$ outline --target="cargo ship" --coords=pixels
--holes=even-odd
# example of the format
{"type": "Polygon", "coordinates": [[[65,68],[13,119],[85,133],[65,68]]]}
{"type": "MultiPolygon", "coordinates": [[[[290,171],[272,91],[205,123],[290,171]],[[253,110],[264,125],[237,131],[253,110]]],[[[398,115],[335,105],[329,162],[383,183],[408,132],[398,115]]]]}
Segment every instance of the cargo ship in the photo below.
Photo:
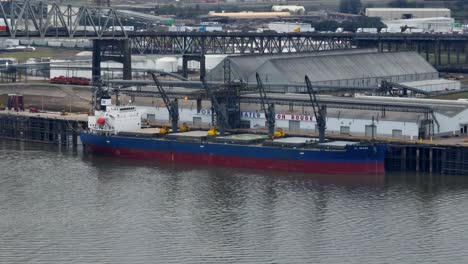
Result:
{"type": "Polygon", "coordinates": [[[347,141],[329,141],[320,143],[315,137],[286,137],[273,139],[264,134],[237,134],[233,133],[222,136],[213,135],[209,136],[207,131],[191,131],[167,133],[158,128],[146,127],[142,126],[142,113],[134,106],[110,106],[104,111],[96,111],[95,115],[89,116],[88,129],[80,134],[81,141],[87,150],[98,153],[105,153],[126,158],[137,159],[156,160],[164,162],[182,162],[212,166],[223,166],[255,169],[304,172],[316,174],[384,174],[385,144],[363,143],[347,141]]]}

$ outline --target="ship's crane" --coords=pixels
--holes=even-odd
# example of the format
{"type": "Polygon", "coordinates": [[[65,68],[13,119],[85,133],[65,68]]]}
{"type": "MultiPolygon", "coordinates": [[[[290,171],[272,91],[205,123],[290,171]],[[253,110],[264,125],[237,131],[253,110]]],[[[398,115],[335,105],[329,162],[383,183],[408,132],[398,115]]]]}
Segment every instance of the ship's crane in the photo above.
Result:
{"type": "Polygon", "coordinates": [[[171,126],[172,132],[177,132],[178,128],[179,115],[178,102],[176,98],[175,99],[171,101],[170,99],[163,88],[157,77],[155,73],[151,72],[148,72],[152,77],[157,88],[160,94],[169,113],[169,115],[171,122],[171,126]]]}
{"type": "Polygon", "coordinates": [[[209,86],[204,78],[202,78],[201,81],[204,88],[208,96],[211,100],[212,105],[212,109],[216,115],[216,117],[213,121],[213,127],[219,129],[219,132],[222,137],[225,133],[226,129],[230,128],[227,117],[225,111],[225,107],[223,108],[221,104],[219,102],[216,96],[209,86]]]}
{"type": "Polygon", "coordinates": [[[274,104],[270,103],[269,103],[266,92],[259,74],[257,72],[256,74],[257,86],[260,94],[261,102],[261,106],[264,111],[268,129],[268,134],[269,138],[274,138],[275,134],[275,109],[274,104]]]}
{"type": "Polygon", "coordinates": [[[307,89],[314,113],[314,115],[316,119],[319,132],[319,142],[323,142],[325,141],[326,119],[326,106],[324,105],[320,105],[317,99],[316,92],[313,88],[311,83],[310,80],[306,74],[305,79],[307,89]]]}

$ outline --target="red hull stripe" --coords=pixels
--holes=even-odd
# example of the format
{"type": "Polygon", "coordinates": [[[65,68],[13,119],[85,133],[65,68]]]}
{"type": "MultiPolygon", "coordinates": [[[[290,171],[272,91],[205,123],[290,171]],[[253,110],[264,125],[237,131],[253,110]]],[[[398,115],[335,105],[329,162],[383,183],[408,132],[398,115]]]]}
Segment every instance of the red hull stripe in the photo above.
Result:
{"type": "Polygon", "coordinates": [[[274,160],[270,159],[237,157],[229,156],[222,156],[206,154],[196,154],[177,152],[168,152],[152,151],[123,148],[117,148],[98,146],[87,146],[94,152],[106,153],[127,158],[142,160],[154,160],[174,162],[182,162],[205,165],[234,167],[258,169],[266,169],[286,171],[307,172],[321,174],[383,174],[385,171],[383,162],[377,162],[373,161],[365,162],[326,162],[274,160]]]}

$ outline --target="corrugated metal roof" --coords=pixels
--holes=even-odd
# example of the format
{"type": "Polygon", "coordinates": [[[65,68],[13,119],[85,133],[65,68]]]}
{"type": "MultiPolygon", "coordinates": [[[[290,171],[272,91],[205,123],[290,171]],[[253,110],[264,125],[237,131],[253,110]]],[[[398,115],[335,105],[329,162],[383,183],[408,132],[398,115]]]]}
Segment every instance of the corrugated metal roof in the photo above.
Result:
{"type": "MultiPolygon", "coordinates": [[[[231,71],[233,75],[232,79],[240,79],[251,82],[256,82],[255,73],[258,72],[262,79],[270,83],[304,83],[304,75],[308,75],[313,83],[341,80],[350,80],[376,78],[384,78],[394,76],[417,76],[409,79],[403,78],[402,80],[408,81],[413,80],[423,80],[432,78],[437,75],[437,70],[428,63],[425,59],[415,52],[403,52],[381,53],[374,50],[346,50],[326,51],[304,54],[292,54],[256,55],[228,57],[231,61],[231,71]]],[[[224,63],[222,62],[210,72],[207,79],[211,81],[223,81],[224,63]]]]}
{"type": "Polygon", "coordinates": [[[415,87],[427,85],[436,85],[453,84],[457,84],[461,82],[456,80],[439,79],[435,79],[433,80],[424,80],[420,81],[408,82],[401,83],[401,84],[412,87],[415,87]]]}
{"type": "Polygon", "coordinates": [[[414,12],[423,12],[442,11],[450,11],[450,9],[446,8],[366,8],[366,11],[370,11],[373,12],[377,11],[379,12],[386,11],[390,12],[395,11],[414,12]]]}
{"type": "MultiPolygon", "coordinates": [[[[234,76],[236,76],[232,79],[242,78],[244,81],[247,80],[253,76],[253,81],[255,81],[255,74],[261,66],[270,60],[275,59],[288,59],[307,58],[313,56],[318,56],[338,54],[350,54],[376,52],[376,49],[354,49],[350,50],[343,50],[319,51],[311,53],[283,54],[274,54],[252,55],[238,55],[230,56],[224,60],[230,59],[231,63],[231,71],[234,76]]],[[[222,61],[207,74],[207,80],[212,81],[223,81],[224,61],[222,61]]]]}
{"type": "MultiPolygon", "coordinates": [[[[415,52],[398,52],[394,53],[378,53],[334,55],[311,57],[313,58],[304,58],[276,59],[268,60],[271,64],[270,68],[275,68],[277,72],[275,80],[269,78],[270,82],[286,82],[295,83],[304,82],[304,76],[307,74],[312,82],[316,82],[336,80],[365,78],[374,77],[383,77],[401,75],[429,73],[436,73],[437,71],[431,65],[415,52]]],[[[271,69],[265,70],[261,68],[256,71],[263,74],[275,71],[271,69]]]]}
{"type": "Polygon", "coordinates": [[[349,109],[345,109],[327,108],[327,117],[334,118],[348,119],[369,120],[375,119],[375,122],[384,121],[409,122],[416,123],[424,118],[424,114],[420,113],[404,112],[386,112],[384,117],[381,111],[365,110],[349,109]]]}
{"type": "MultiPolygon", "coordinates": [[[[382,111],[370,110],[348,109],[331,108],[327,108],[326,116],[329,118],[346,119],[371,120],[374,116],[375,122],[384,121],[408,122],[415,123],[425,118],[423,113],[405,112],[399,112],[387,111],[383,117],[382,115],[382,111]]],[[[290,111],[290,107],[282,105],[276,105],[275,108],[276,113],[287,114],[309,115],[313,115],[313,109],[310,107],[306,107],[302,108],[298,107],[294,111],[290,111]]],[[[245,111],[261,111],[258,104],[242,104],[242,109],[245,111]]],[[[457,114],[461,110],[457,108],[457,114]]]]}

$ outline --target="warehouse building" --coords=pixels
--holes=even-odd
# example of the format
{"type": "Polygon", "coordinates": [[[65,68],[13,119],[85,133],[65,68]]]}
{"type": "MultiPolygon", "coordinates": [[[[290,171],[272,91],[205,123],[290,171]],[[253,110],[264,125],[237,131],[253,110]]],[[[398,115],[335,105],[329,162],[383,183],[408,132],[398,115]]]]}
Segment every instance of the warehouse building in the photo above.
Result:
{"type": "Polygon", "coordinates": [[[244,12],[223,12],[219,13],[215,12],[211,12],[207,15],[210,17],[220,17],[232,19],[277,19],[283,17],[287,17],[291,15],[289,12],[256,12],[246,11],[244,12]]]}
{"type": "Polygon", "coordinates": [[[444,8],[366,8],[365,14],[369,17],[378,17],[384,20],[408,19],[417,18],[427,18],[442,17],[449,18],[451,17],[451,13],[450,9],[444,8]]]}
{"type": "MultiPolygon", "coordinates": [[[[362,96],[351,98],[343,98],[328,96],[319,96],[327,106],[327,127],[326,134],[331,135],[374,136],[379,137],[412,139],[459,135],[467,135],[468,129],[468,101],[461,101],[409,98],[362,96]],[[388,106],[388,111],[379,108],[383,105],[388,106]]],[[[308,106],[289,106],[282,104],[276,104],[276,127],[281,128],[287,132],[298,132],[313,133],[317,132],[316,121],[312,108],[308,106]]],[[[241,103],[241,121],[244,127],[255,129],[265,129],[266,118],[260,104],[246,103],[241,103]]],[[[181,123],[186,123],[192,127],[210,126],[211,122],[211,109],[207,107],[199,110],[193,107],[187,108],[180,107],[179,114],[181,123]]],[[[152,121],[166,122],[169,117],[166,109],[161,103],[160,107],[145,107],[146,117],[152,121]]],[[[308,102],[308,97],[303,94],[279,94],[268,96],[273,101],[277,98],[298,98],[298,101],[308,102]]],[[[259,95],[253,94],[246,97],[254,97],[259,95]]]]}
{"type": "MultiPolygon", "coordinates": [[[[274,84],[304,84],[304,75],[308,75],[312,83],[316,85],[326,85],[344,87],[377,87],[383,79],[397,83],[436,80],[440,79],[438,71],[416,52],[398,52],[384,53],[371,49],[353,49],[346,50],[323,51],[305,54],[284,54],[235,56],[227,57],[207,74],[207,81],[223,81],[226,60],[229,60],[231,79],[236,80],[242,80],[246,82],[256,82],[255,73],[259,73],[264,82],[274,84]]],[[[287,91],[299,92],[290,86],[287,91]]],[[[442,86],[438,90],[446,90],[442,86]]]]}
{"type": "Polygon", "coordinates": [[[313,32],[316,30],[308,23],[300,23],[280,22],[272,22],[267,25],[268,29],[274,31],[278,33],[282,33],[301,32],[313,32]]]}
{"type": "Polygon", "coordinates": [[[404,28],[413,28],[422,29],[423,32],[432,33],[447,33],[452,31],[455,20],[453,18],[439,17],[435,17],[431,18],[423,18],[407,19],[387,20],[381,21],[389,28],[395,28],[399,29],[404,28]]]}

